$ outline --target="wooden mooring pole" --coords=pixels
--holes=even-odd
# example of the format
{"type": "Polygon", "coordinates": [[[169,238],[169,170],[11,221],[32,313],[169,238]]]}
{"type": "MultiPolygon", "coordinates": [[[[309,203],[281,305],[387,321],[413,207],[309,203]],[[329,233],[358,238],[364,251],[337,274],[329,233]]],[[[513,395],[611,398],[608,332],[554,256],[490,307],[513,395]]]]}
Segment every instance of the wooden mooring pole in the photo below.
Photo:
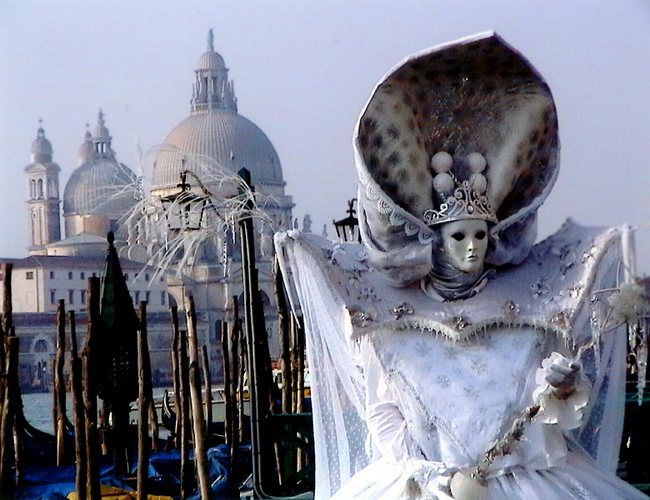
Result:
{"type": "Polygon", "coordinates": [[[83,402],[82,375],[82,362],[79,356],[76,334],[76,327],[75,312],[70,310],[69,315],[71,346],[71,351],[70,370],[74,428],[75,430],[75,486],[78,499],[86,499],[86,488],[87,466],[85,432],[85,419],[83,402]]]}
{"type": "Polygon", "coordinates": [[[194,450],[196,467],[201,498],[209,498],[210,485],[209,482],[209,472],[207,460],[207,450],[205,421],[203,411],[201,396],[201,386],[199,366],[198,345],[196,322],[196,314],[193,296],[188,296],[186,303],[187,326],[188,330],[190,396],[194,450]]]}
{"type": "Polygon", "coordinates": [[[3,287],[3,306],[2,319],[0,322],[0,415],[2,411],[5,395],[3,390],[4,386],[6,370],[6,344],[9,333],[5,327],[4,317],[7,312],[7,307],[11,308],[11,298],[7,298],[7,290],[9,287],[9,294],[11,287],[11,274],[12,264],[5,264],[0,264],[0,270],[3,287]],[[7,288],[7,282],[9,280],[9,285],[7,288]]]}
{"type": "Polygon", "coordinates": [[[171,313],[172,323],[172,336],[171,355],[173,382],[174,404],[176,418],[174,425],[173,435],[175,448],[181,448],[181,423],[182,419],[181,398],[180,375],[180,335],[176,305],[172,307],[171,313]]]}
{"type": "Polygon", "coordinates": [[[23,466],[22,459],[22,402],[18,380],[19,339],[15,334],[13,326],[12,295],[12,275],[13,265],[5,262],[0,268],[2,278],[3,300],[3,308],[0,332],[0,477],[0,498],[11,498],[17,482],[21,480],[23,466]]]}
{"type": "Polygon", "coordinates": [[[213,416],[212,407],[212,396],[211,377],[209,359],[207,347],[204,343],[201,347],[202,359],[202,369],[204,384],[204,398],[205,414],[206,438],[212,421],[212,414],[213,416]]]}
{"type": "Polygon", "coordinates": [[[179,442],[181,454],[181,498],[188,498],[191,494],[193,489],[192,484],[192,480],[194,468],[189,458],[190,454],[190,435],[191,431],[190,424],[189,397],[189,371],[187,355],[187,341],[185,332],[179,329],[179,323],[177,306],[171,306],[170,311],[174,333],[174,339],[177,341],[173,348],[177,351],[178,365],[178,391],[175,395],[175,399],[178,403],[176,407],[177,415],[177,423],[179,430],[179,442]]]}
{"type": "Polygon", "coordinates": [[[65,301],[61,298],[58,302],[56,320],[57,326],[56,349],[54,372],[54,415],[56,443],[56,460],[57,466],[63,465],[65,451],[64,446],[66,410],[66,393],[64,375],[65,353],[65,301]]]}
{"type": "Polygon", "coordinates": [[[151,359],[148,344],[147,324],[146,313],[146,300],[140,303],[138,314],[139,326],[144,332],[144,340],[145,344],[143,352],[144,383],[144,387],[146,399],[147,419],[148,428],[151,433],[151,448],[154,452],[158,450],[159,431],[158,415],[155,406],[153,395],[152,373],[151,366],[151,359]]]}
{"type": "Polygon", "coordinates": [[[282,382],[282,413],[286,414],[291,413],[292,399],[291,395],[292,391],[291,351],[290,334],[290,314],[288,310],[284,289],[283,278],[277,258],[274,263],[275,295],[277,307],[277,313],[280,336],[281,366],[282,382]]]}
{"type": "MultiPolygon", "coordinates": [[[[232,306],[233,316],[228,326],[229,334],[229,356],[230,364],[228,372],[231,380],[229,397],[231,404],[229,416],[230,421],[231,443],[230,441],[231,455],[231,473],[233,478],[238,478],[238,446],[240,442],[240,433],[239,429],[240,415],[240,405],[237,394],[238,388],[241,382],[239,375],[239,332],[240,334],[237,296],[232,298],[232,306]]],[[[227,370],[224,365],[224,372],[227,370]]]]}
{"type": "Polygon", "coordinates": [[[9,386],[10,374],[7,368],[9,357],[8,352],[11,322],[7,325],[7,317],[11,312],[11,278],[12,264],[5,263],[0,266],[3,288],[3,305],[2,320],[0,324],[0,498],[4,496],[8,497],[12,494],[15,484],[15,480],[11,469],[13,465],[13,439],[8,430],[13,427],[13,413],[9,396],[9,386]]]}
{"type": "Polygon", "coordinates": [[[17,404],[15,388],[17,384],[17,370],[19,347],[19,338],[14,335],[10,335],[6,340],[6,377],[4,401],[0,427],[2,428],[2,434],[0,438],[0,498],[11,498],[16,485],[16,479],[14,471],[15,462],[14,431],[14,426],[16,419],[16,406],[17,404]]]}

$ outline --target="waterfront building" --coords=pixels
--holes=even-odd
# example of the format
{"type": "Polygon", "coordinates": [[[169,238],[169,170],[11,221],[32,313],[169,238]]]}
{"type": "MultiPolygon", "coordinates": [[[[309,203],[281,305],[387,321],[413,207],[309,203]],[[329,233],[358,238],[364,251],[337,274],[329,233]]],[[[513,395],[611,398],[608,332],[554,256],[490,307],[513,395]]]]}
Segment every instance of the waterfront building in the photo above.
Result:
{"type": "MultiPolygon", "coordinates": [[[[148,327],[154,382],[165,383],[171,378],[169,355],[171,332],[168,307],[176,303],[182,311],[185,296],[191,293],[197,306],[198,342],[207,346],[213,381],[221,379],[221,323],[232,320],[231,302],[234,298],[243,305],[241,262],[238,236],[232,227],[216,237],[208,239],[188,257],[182,248],[162,269],[155,267],[156,259],[178,232],[166,215],[160,216],[165,204],[179,194],[179,183],[186,182],[190,191],[207,190],[216,197],[228,195],[217,180],[221,170],[236,174],[243,166],[250,171],[252,183],[264,202],[265,221],[255,222],[259,279],[272,355],[278,356],[273,285],[273,231],[291,227],[293,201],[284,192],[285,184],[278,154],[265,133],[251,121],[238,113],[236,94],[223,57],[214,50],[214,40],[210,29],[207,50],[200,56],[194,75],[189,116],[172,129],[159,149],[154,165],[149,193],[142,193],[141,182],[129,167],[118,161],[104,115],[100,109],[94,134],[88,128],[78,152],[78,165],[65,185],[61,199],[59,187],[60,166],[53,162],[53,149],[41,125],[31,148],[31,163],[24,169],[28,186],[29,237],[28,258],[0,260],[13,263],[13,302],[16,331],[21,337],[21,370],[23,386],[46,387],[55,347],[55,312],[59,300],[65,300],[67,310],[77,310],[79,339],[82,346],[85,331],[86,281],[88,277],[102,275],[107,246],[106,233],[112,230],[134,303],[144,300],[148,303],[148,327]],[[145,205],[150,208],[137,213],[145,205]]],[[[217,203],[214,210],[225,209],[217,203]]]]}

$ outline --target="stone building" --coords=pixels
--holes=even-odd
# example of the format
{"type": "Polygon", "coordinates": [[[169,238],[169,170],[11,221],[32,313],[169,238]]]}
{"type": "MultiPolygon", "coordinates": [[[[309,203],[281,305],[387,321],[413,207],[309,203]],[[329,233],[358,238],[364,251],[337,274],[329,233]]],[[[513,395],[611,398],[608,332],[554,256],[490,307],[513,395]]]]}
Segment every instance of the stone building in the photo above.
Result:
{"type": "MultiPolygon", "coordinates": [[[[28,257],[24,259],[2,259],[14,263],[13,300],[17,333],[26,339],[21,344],[21,369],[32,385],[41,383],[38,377],[54,356],[55,313],[57,301],[64,298],[67,308],[77,310],[79,321],[85,321],[85,279],[103,272],[107,232],[113,230],[134,303],[147,299],[152,367],[161,384],[169,379],[170,328],[168,306],[174,302],[182,309],[186,295],[193,295],[197,308],[199,342],[207,346],[214,380],[221,377],[220,327],[222,321],[230,319],[229,302],[235,297],[242,302],[241,263],[238,236],[230,229],[204,241],[187,259],[182,247],[163,269],[148,266],[156,265],[155,256],[163,252],[178,233],[165,212],[165,203],[179,195],[179,184],[186,183],[191,193],[214,195],[214,200],[232,195],[218,179],[225,172],[233,175],[245,166],[251,173],[251,181],[263,203],[265,221],[255,222],[259,278],[272,354],[278,355],[272,271],[272,232],[291,226],[293,202],[286,194],[281,165],[277,152],[264,132],[251,121],[238,113],[234,85],[222,56],[214,50],[213,36],[210,29],[207,50],[198,60],[191,92],[190,115],[171,130],[157,153],[152,175],[150,192],[142,196],[140,179],[118,159],[102,111],[93,134],[88,129],[79,150],[78,165],[67,182],[61,200],[59,186],[60,167],[53,161],[53,149],[41,126],[31,148],[31,162],[25,169],[28,187],[29,235],[28,257]],[[149,206],[138,216],[133,207],[149,206]],[[61,235],[61,217],[64,222],[65,235],[61,235]],[[155,275],[156,279],[151,282],[146,277],[155,275]]],[[[220,212],[227,209],[217,201],[212,208],[220,212]]],[[[204,222],[196,231],[210,231],[204,222]]]]}
{"type": "MultiPolygon", "coordinates": [[[[269,220],[256,223],[257,263],[262,300],[265,305],[265,316],[272,356],[279,356],[276,326],[272,270],[273,254],[272,235],[274,231],[291,227],[293,202],[286,194],[281,165],[277,152],[264,132],[251,121],[238,113],[233,81],[228,78],[228,69],[222,56],[214,50],[213,36],[210,29],[207,51],[199,58],[195,72],[190,103],[190,115],[173,128],[164,141],[156,157],[153,169],[150,196],[152,206],[161,207],[165,201],[179,194],[179,185],[185,182],[193,193],[200,195],[207,190],[218,200],[230,196],[228,184],[222,182],[224,174],[235,174],[242,168],[248,169],[256,192],[263,201],[263,209],[269,220]]],[[[229,301],[236,296],[241,303],[243,299],[240,250],[238,235],[226,232],[211,239],[207,239],[198,250],[195,257],[168,280],[169,291],[181,305],[186,294],[192,294],[199,312],[199,341],[207,345],[214,365],[220,365],[220,326],[222,321],[229,318],[229,301]]],[[[130,259],[142,254],[150,257],[168,242],[174,228],[169,227],[167,231],[138,230],[132,229],[128,233],[136,235],[128,252],[130,259]]],[[[216,200],[213,210],[228,210],[216,200]]],[[[145,228],[151,228],[153,224],[149,221],[144,223],[145,228]]],[[[211,230],[204,225],[195,230],[211,230]]]]}

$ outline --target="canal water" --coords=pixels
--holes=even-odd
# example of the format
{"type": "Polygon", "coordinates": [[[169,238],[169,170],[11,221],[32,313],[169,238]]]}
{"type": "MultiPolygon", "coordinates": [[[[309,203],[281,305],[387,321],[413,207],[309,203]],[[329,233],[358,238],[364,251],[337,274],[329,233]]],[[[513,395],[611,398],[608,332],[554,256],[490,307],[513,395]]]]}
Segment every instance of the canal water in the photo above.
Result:
{"type": "MultiPolygon", "coordinates": [[[[24,413],[27,420],[30,424],[38,429],[51,434],[54,430],[53,417],[53,408],[54,396],[52,392],[44,393],[32,393],[22,394],[23,406],[24,413]]],[[[67,413],[72,421],[71,402],[71,397],[68,392],[66,407],[67,413]]]]}
{"type": "MultiPolygon", "coordinates": [[[[51,434],[54,430],[53,417],[53,406],[54,396],[52,392],[45,393],[30,393],[22,394],[23,406],[26,419],[30,424],[38,429],[51,434]]],[[[213,421],[223,421],[223,402],[220,395],[220,389],[213,389],[213,421]]],[[[161,404],[165,388],[155,388],[153,391],[154,398],[158,412],[158,418],[160,424],[161,404]]],[[[70,421],[73,421],[72,409],[71,394],[67,392],[66,397],[66,412],[70,421]]],[[[137,424],[137,404],[132,403],[131,408],[130,419],[133,424],[137,424]]]]}

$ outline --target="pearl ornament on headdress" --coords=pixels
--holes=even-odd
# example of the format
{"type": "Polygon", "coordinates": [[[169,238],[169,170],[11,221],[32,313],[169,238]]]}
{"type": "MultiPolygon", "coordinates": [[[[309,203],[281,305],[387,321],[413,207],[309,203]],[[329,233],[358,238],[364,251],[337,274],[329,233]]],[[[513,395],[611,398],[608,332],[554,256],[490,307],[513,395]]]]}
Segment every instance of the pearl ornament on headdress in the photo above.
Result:
{"type": "Polygon", "coordinates": [[[453,160],[452,156],[448,153],[444,151],[441,151],[432,156],[431,161],[431,165],[433,169],[436,173],[447,173],[451,168],[453,164],[453,160]]]}
{"type": "Polygon", "coordinates": [[[470,185],[473,190],[480,194],[484,194],[487,190],[487,180],[483,174],[487,163],[485,158],[481,153],[475,152],[471,152],[466,159],[467,163],[472,173],[469,179],[470,185]]]}
{"type": "Polygon", "coordinates": [[[485,157],[481,153],[473,152],[466,157],[465,161],[471,172],[469,179],[461,181],[455,178],[451,170],[453,166],[453,158],[449,153],[442,151],[432,156],[430,163],[435,174],[432,182],[434,190],[441,201],[439,208],[426,210],[423,215],[424,220],[429,226],[457,220],[470,219],[480,219],[496,223],[497,220],[486,195],[487,191],[487,180],[484,174],[487,164],[485,157]]]}
{"type": "Polygon", "coordinates": [[[436,191],[441,194],[447,193],[453,190],[455,183],[453,178],[449,172],[453,164],[453,158],[448,152],[440,151],[431,157],[431,166],[436,175],[433,177],[433,186],[436,191]]]}
{"type": "Polygon", "coordinates": [[[473,173],[480,173],[484,171],[487,163],[485,157],[481,153],[477,152],[473,152],[467,155],[467,162],[470,168],[473,173]]]}

